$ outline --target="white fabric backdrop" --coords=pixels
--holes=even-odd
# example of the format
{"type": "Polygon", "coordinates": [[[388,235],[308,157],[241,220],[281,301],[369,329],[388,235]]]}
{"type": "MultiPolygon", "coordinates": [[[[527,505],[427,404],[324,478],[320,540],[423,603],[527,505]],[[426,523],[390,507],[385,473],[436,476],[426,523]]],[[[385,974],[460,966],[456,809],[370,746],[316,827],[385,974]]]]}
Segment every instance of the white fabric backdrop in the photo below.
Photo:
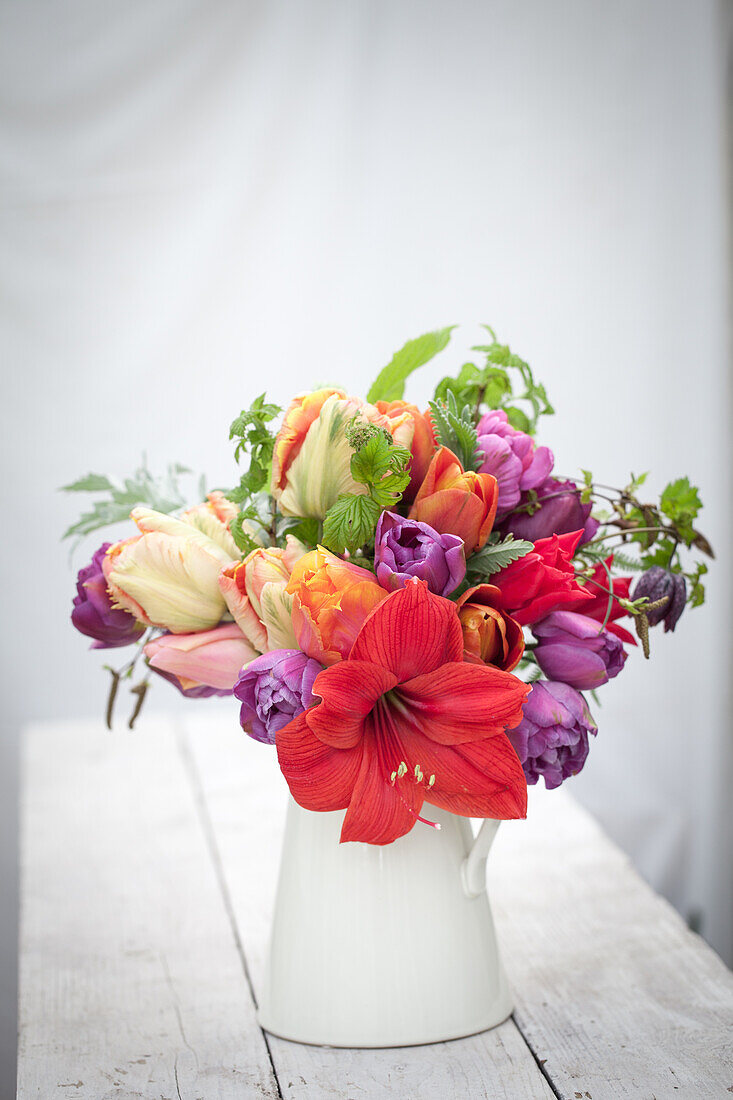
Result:
{"type": "MultiPolygon", "coordinates": [[[[403,340],[438,324],[469,322],[446,361],[457,362],[486,319],[532,363],[559,411],[542,429],[564,473],[585,465],[607,482],[652,467],[651,485],[686,472],[703,486],[709,537],[724,550],[730,522],[730,402],[726,371],[726,213],[724,167],[724,43],[716,0],[654,0],[462,3],[313,0],[309,3],[139,0],[118,4],[25,1],[2,4],[0,81],[2,94],[0,287],[3,315],[3,697],[6,713],[3,843],[6,884],[12,874],[14,746],[26,719],[101,712],[106,682],[67,620],[74,576],[57,535],[74,516],[76,504],[53,491],[88,468],[125,473],[145,448],[153,465],[182,459],[222,484],[232,479],[227,423],[265,384],[277,400],[317,380],[338,378],[359,392],[403,340]]],[[[647,668],[635,654],[622,678],[603,692],[599,739],[573,791],[597,813],[651,881],[687,914],[701,912],[705,935],[731,959],[730,810],[729,569],[726,554],[710,580],[710,605],[684,618],[674,639],[655,636],[655,659],[647,668]]],[[[423,401],[443,366],[435,365],[411,389],[423,401]]],[[[161,684],[154,706],[174,704],[161,684]]],[[[4,890],[8,928],[13,891],[4,890]]],[[[5,950],[5,990],[13,988],[5,950]]]]}

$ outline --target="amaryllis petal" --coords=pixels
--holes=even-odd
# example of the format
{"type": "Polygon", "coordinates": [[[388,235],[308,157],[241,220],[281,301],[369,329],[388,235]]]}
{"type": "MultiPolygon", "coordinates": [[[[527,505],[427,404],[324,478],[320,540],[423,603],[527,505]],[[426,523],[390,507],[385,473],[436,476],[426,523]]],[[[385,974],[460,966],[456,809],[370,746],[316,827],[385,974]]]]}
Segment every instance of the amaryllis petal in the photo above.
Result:
{"type": "Polygon", "coordinates": [[[437,675],[433,673],[417,677],[401,685],[396,693],[397,699],[406,704],[410,715],[425,735],[432,740],[445,745],[452,745],[484,739],[517,725],[522,717],[522,705],[531,688],[516,677],[491,666],[464,663],[446,664],[437,675]]]}
{"type": "Polygon", "coordinates": [[[426,801],[450,812],[464,816],[501,819],[512,819],[526,816],[527,794],[524,773],[518,757],[505,734],[456,746],[444,746],[420,735],[410,742],[410,751],[419,757],[420,767],[427,783],[435,776],[433,786],[427,786],[424,792],[426,801]]]}
{"type": "Polygon", "coordinates": [[[463,653],[463,634],[454,603],[430,593],[426,582],[415,579],[399,590],[391,594],[372,611],[363,624],[349,656],[350,661],[368,661],[390,670],[400,682],[434,671],[447,662],[461,661],[463,653]]]}
{"type": "Polygon", "coordinates": [[[378,698],[397,684],[397,678],[387,670],[369,662],[349,661],[335,664],[321,672],[317,677],[313,686],[314,695],[322,697],[323,703],[305,713],[309,727],[323,743],[339,749],[350,748],[357,744],[362,737],[364,720],[373,708],[378,698]]]}
{"type": "Polygon", "coordinates": [[[276,733],[276,745],[280,767],[296,802],[305,808],[316,811],[330,811],[344,809],[349,805],[361,765],[362,751],[361,745],[351,749],[334,749],[317,738],[307,726],[305,711],[276,733]]]}
{"type": "Polygon", "coordinates": [[[363,740],[363,756],[360,770],[343,824],[340,839],[343,843],[351,840],[380,845],[389,843],[410,831],[415,822],[424,798],[424,788],[414,782],[403,783],[397,779],[396,772],[401,762],[398,741],[392,753],[387,752],[374,728],[368,728],[363,740]],[[395,781],[389,779],[395,773],[395,781]]]}

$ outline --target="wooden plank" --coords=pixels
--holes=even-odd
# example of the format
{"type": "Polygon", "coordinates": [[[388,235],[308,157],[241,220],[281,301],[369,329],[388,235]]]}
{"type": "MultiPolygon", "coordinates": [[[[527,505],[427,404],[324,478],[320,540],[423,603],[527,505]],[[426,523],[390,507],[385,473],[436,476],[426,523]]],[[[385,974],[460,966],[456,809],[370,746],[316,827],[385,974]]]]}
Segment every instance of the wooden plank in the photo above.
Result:
{"type": "Polygon", "coordinates": [[[263,1034],[255,1023],[253,1002],[191,788],[169,723],[148,719],[134,732],[107,733],[97,724],[62,724],[33,728],[26,737],[22,818],[19,1049],[18,1096],[25,1100],[59,1097],[89,1100],[142,1097],[158,1100],[218,1100],[247,1097],[272,1098],[279,1096],[263,1034]]]}
{"type": "Polygon", "coordinates": [[[489,885],[507,969],[516,995],[516,1020],[561,1097],[570,1099],[617,1100],[622,1097],[712,1099],[733,1093],[733,975],[709,947],[687,929],[675,911],[644,883],[591,817],[563,791],[545,791],[532,791],[528,821],[502,825],[489,864],[489,885]]]}
{"type": "MultiPolygon", "coordinates": [[[[444,1100],[485,1097],[497,1100],[551,1100],[553,1095],[512,1019],[498,1028],[475,1037],[430,1046],[382,1050],[347,1050],[299,1045],[269,1036],[269,1044],[282,1095],[290,1100],[331,1097],[378,1100],[390,1095],[411,1100],[444,1100]]],[[[204,812],[209,818],[255,992],[261,987],[269,925],[275,890],[287,791],[278,769],[274,751],[243,736],[235,723],[215,722],[199,717],[187,719],[184,749],[200,779],[204,812]]]]}

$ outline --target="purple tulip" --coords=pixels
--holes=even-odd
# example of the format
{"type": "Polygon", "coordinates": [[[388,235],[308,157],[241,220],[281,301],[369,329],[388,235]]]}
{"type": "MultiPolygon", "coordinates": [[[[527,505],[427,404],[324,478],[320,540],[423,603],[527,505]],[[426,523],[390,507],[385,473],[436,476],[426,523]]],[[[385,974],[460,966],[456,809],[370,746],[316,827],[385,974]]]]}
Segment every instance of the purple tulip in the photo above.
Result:
{"type": "MultiPolygon", "coordinates": [[[[592,505],[582,503],[580,490],[573,481],[561,481],[548,477],[536,490],[539,505],[533,513],[521,512],[510,515],[503,520],[500,530],[505,534],[512,533],[514,537],[534,541],[557,534],[564,534],[583,529],[580,545],[590,541],[598,530],[599,524],[590,514],[592,505]]],[[[529,498],[523,498],[522,504],[526,504],[529,498]]]]}
{"type": "Polygon", "coordinates": [[[460,537],[447,533],[439,533],[426,523],[406,518],[385,510],[378,521],[375,537],[375,558],[376,576],[381,586],[391,592],[401,588],[414,577],[424,580],[431,592],[441,596],[447,596],[454,591],[465,577],[466,567],[464,544],[460,537]]]}
{"type": "Polygon", "coordinates": [[[535,784],[542,775],[548,789],[557,788],[566,778],[581,772],[588,753],[588,735],[598,732],[583,696],[568,684],[542,680],[533,683],[523,709],[523,720],[514,730],[508,730],[507,734],[523,766],[528,785],[535,784]]]}
{"type": "Polygon", "coordinates": [[[295,649],[277,649],[265,653],[251,661],[242,671],[234,687],[234,695],[241,702],[240,721],[243,729],[256,740],[275,745],[276,733],[316,701],[312,691],[314,681],[323,668],[316,660],[295,649]]]}
{"type": "Polygon", "coordinates": [[[102,562],[111,543],[103,543],[95,553],[90,564],[79,570],[77,578],[77,595],[73,598],[72,624],[83,634],[94,639],[93,649],[121,647],[137,641],[145,630],[144,624],[138,622],[129,611],[113,607],[102,568],[102,562]]]}
{"type": "Polygon", "coordinates": [[[566,611],[556,611],[531,627],[539,642],[534,655],[541,669],[550,680],[562,682],[580,690],[588,690],[598,687],[617,675],[623,667],[627,656],[619,638],[605,629],[600,622],[578,612],[566,611]]]}
{"type": "Polygon", "coordinates": [[[552,452],[546,446],[536,447],[531,436],[511,426],[504,410],[492,410],[483,416],[477,425],[478,445],[484,456],[480,471],[493,475],[498,481],[498,515],[500,519],[520,503],[521,493],[538,487],[547,479],[553,467],[554,461],[552,452]]]}
{"type": "Polygon", "coordinates": [[[663,621],[665,632],[673,631],[685,607],[687,595],[685,578],[680,574],[675,574],[658,566],[651,566],[638,580],[633,593],[634,601],[645,595],[652,603],[663,599],[667,601],[658,607],[646,612],[650,627],[663,621]]]}

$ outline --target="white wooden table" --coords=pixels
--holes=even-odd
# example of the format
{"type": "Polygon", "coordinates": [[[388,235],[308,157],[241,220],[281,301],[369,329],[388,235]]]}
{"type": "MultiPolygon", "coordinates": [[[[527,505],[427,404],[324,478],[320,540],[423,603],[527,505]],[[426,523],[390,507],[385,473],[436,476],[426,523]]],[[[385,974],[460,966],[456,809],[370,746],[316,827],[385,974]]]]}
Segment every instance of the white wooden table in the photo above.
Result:
{"type": "Polygon", "coordinates": [[[108,733],[95,723],[37,726],[26,733],[23,798],[19,1098],[194,1100],[239,1098],[443,1100],[486,1097],[495,1100],[604,1100],[609,1097],[729,1099],[733,1089],[733,977],[720,960],[638,876],[596,825],[564,792],[534,792],[528,821],[503,824],[489,862],[489,886],[503,953],[517,1002],[513,1019],[483,1035],[434,1046],[365,1052],[301,1046],[263,1034],[255,1019],[287,795],[272,751],[244,737],[235,724],[199,709],[185,722],[149,717],[135,732],[108,733]]]}

